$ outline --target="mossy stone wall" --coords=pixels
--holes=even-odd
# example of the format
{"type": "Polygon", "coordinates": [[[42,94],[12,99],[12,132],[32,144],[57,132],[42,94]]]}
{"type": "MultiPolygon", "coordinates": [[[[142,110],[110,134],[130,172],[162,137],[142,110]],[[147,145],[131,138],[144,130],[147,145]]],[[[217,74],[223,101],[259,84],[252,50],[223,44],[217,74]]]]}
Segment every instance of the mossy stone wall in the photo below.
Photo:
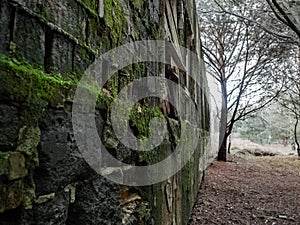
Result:
{"type": "MultiPolygon", "coordinates": [[[[165,39],[181,45],[195,52],[201,62],[201,48],[194,1],[172,0],[14,0],[1,0],[0,5],[0,139],[0,224],[7,225],[59,224],[63,225],[134,224],[146,225],[187,224],[192,207],[195,201],[202,176],[207,164],[207,159],[211,151],[209,147],[209,102],[207,98],[208,89],[203,65],[198,65],[198,77],[201,82],[196,84],[186,78],[186,74],[164,65],[150,62],[136,64],[126,67],[114,75],[105,86],[106,93],[100,91],[97,103],[95,118],[99,135],[113,156],[124,162],[136,165],[146,165],[160,161],[172,153],[180,137],[179,127],[182,125],[174,113],[168,114],[165,109],[166,104],[156,99],[144,99],[134,108],[130,116],[130,126],[137,136],[143,139],[150,135],[148,123],[153,116],[164,117],[168,122],[168,134],[162,145],[153,151],[145,153],[138,153],[127,148],[118,141],[113,132],[109,115],[111,104],[119,90],[135,79],[153,74],[165,76],[171,71],[176,72],[178,76],[178,85],[185,86],[201,113],[201,122],[198,128],[201,132],[201,139],[191,161],[176,175],[161,183],[145,187],[129,187],[115,184],[98,175],[86,162],[77,148],[72,127],[72,103],[75,90],[84,70],[101,54],[112,48],[128,42],[147,39],[165,39]],[[175,19],[169,22],[171,13],[175,19]]],[[[99,91],[87,85],[86,90],[92,93],[99,91]]]]}

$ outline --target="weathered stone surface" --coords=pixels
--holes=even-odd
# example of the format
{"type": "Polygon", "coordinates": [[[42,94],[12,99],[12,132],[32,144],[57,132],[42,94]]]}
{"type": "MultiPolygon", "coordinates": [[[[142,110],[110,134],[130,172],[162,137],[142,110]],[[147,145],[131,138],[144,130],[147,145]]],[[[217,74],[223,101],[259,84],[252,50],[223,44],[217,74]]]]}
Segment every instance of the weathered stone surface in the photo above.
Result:
{"type": "Polygon", "coordinates": [[[18,133],[20,128],[20,118],[18,117],[19,113],[19,111],[17,107],[5,104],[0,104],[0,128],[1,126],[0,133],[0,148],[3,150],[10,150],[16,147],[18,137],[18,133]]]}
{"type": "Polygon", "coordinates": [[[148,0],[149,3],[150,15],[154,22],[155,21],[157,23],[159,23],[159,0],[148,0]]]}
{"type": "Polygon", "coordinates": [[[73,53],[74,43],[71,41],[67,39],[62,35],[57,33],[54,33],[52,43],[50,57],[50,64],[49,66],[51,71],[58,72],[67,73],[72,71],[73,65],[73,53]]]}
{"type": "Polygon", "coordinates": [[[0,176],[2,176],[11,181],[25,177],[27,175],[27,171],[25,163],[25,158],[22,153],[16,152],[0,152],[0,176]]]}
{"type": "Polygon", "coordinates": [[[125,146],[124,145],[120,143],[117,148],[116,157],[115,155],[116,159],[117,159],[125,163],[129,164],[133,164],[133,162],[137,162],[138,160],[138,152],[130,149],[125,146]]]}
{"type": "Polygon", "coordinates": [[[25,163],[25,158],[22,153],[17,152],[13,152],[10,154],[9,161],[9,165],[8,172],[9,170],[8,176],[9,180],[13,180],[21,178],[26,176],[27,175],[27,171],[25,163]]]}
{"type": "Polygon", "coordinates": [[[32,210],[24,210],[22,213],[21,218],[19,224],[22,225],[35,225],[39,224],[56,225],[65,225],[68,217],[69,197],[70,199],[69,193],[62,191],[56,194],[54,199],[51,199],[47,202],[40,204],[36,204],[33,208],[32,210]]]}
{"type": "Polygon", "coordinates": [[[0,213],[0,217],[1,225],[14,225],[19,224],[20,217],[21,213],[21,209],[19,206],[19,208],[12,210],[5,211],[4,213],[0,213]]]}
{"type": "Polygon", "coordinates": [[[8,152],[0,152],[0,176],[5,175],[7,175],[9,171],[8,172],[9,165],[9,161],[10,153],[8,152]]]}
{"type": "Polygon", "coordinates": [[[174,144],[178,144],[178,143],[180,140],[180,125],[178,121],[170,118],[168,118],[168,124],[170,128],[170,137],[169,137],[171,142],[174,144]]]}
{"type": "Polygon", "coordinates": [[[0,203],[1,201],[0,208],[0,213],[5,212],[3,211],[8,210],[13,209],[17,207],[22,203],[23,199],[23,192],[24,184],[22,180],[17,180],[19,181],[3,182],[3,180],[0,186],[0,203]]]}
{"type": "Polygon", "coordinates": [[[94,61],[95,56],[86,49],[83,47],[79,46],[75,46],[74,57],[74,70],[79,72],[81,73],[87,69],[90,64],[94,61]]]}
{"type": "Polygon", "coordinates": [[[10,23],[12,11],[12,9],[9,5],[7,0],[4,0],[0,2],[0,25],[1,23],[0,30],[0,54],[3,54],[8,53],[9,48],[10,34],[10,23]]]}
{"type": "Polygon", "coordinates": [[[16,150],[19,152],[23,153],[27,158],[27,166],[32,166],[32,170],[36,165],[37,167],[38,163],[37,146],[39,145],[40,139],[40,130],[38,127],[24,126],[19,130],[18,143],[16,150]]]}
{"type": "Polygon", "coordinates": [[[97,49],[100,47],[105,47],[105,45],[110,44],[110,42],[108,38],[103,35],[103,34],[105,31],[103,27],[101,27],[101,23],[99,19],[92,17],[88,19],[87,26],[87,40],[89,44],[93,49],[97,49]],[[105,42],[104,44],[104,40],[106,40],[105,42]],[[101,40],[102,37],[102,42],[101,40]]]}
{"type": "Polygon", "coordinates": [[[86,17],[85,10],[74,0],[55,1],[51,0],[44,0],[42,6],[43,10],[42,11],[42,15],[47,21],[51,22],[72,36],[80,40],[86,40],[85,34],[86,26],[86,17]]]}
{"type": "Polygon", "coordinates": [[[74,203],[70,205],[69,211],[68,224],[77,225],[83,225],[81,224],[90,225],[100,224],[115,225],[122,224],[120,202],[120,188],[118,185],[109,182],[104,178],[98,175],[99,176],[94,177],[88,181],[78,185],[76,188],[76,199],[74,203]]]}
{"type": "Polygon", "coordinates": [[[15,2],[22,8],[31,9],[29,10],[35,13],[39,13],[41,8],[41,2],[43,1],[37,0],[29,0],[31,1],[23,0],[14,0],[14,2],[15,2]]]}
{"type": "Polygon", "coordinates": [[[103,135],[102,139],[104,146],[108,148],[117,149],[118,145],[119,145],[119,141],[115,135],[112,127],[107,125],[105,125],[103,129],[103,135]]]}
{"type": "Polygon", "coordinates": [[[14,0],[19,4],[20,8],[24,10],[30,11],[30,13],[39,15],[41,20],[43,20],[53,24],[76,38],[80,40],[85,40],[85,35],[86,15],[85,11],[76,0],[55,1],[47,0],[43,1],[37,0],[25,1],[27,0],[14,0]]]}
{"type": "Polygon", "coordinates": [[[71,113],[62,109],[54,110],[50,108],[47,112],[47,116],[42,119],[40,127],[42,131],[41,136],[41,141],[39,151],[39,156],[40,164],[34,175],[36,182],[36,190],[38,195],[41,195],[57,191],[63,188],[69,184],[89,176],[91,172],[90,168],[82,157],[76,146],[73,134],[71,120],[71,113]]]}
{"type": "Polygon", "coordinates": [[[17,55],[21,54],[28,61],[32,63],[40,65],[44,65],[45,47],[44,45],[45,35],[44,27],[36,20],[23,11],[17,10],[16,14],[16,18],[13,36],[13,41],[16,45],[16,50],[15,54],[17,55]]]}

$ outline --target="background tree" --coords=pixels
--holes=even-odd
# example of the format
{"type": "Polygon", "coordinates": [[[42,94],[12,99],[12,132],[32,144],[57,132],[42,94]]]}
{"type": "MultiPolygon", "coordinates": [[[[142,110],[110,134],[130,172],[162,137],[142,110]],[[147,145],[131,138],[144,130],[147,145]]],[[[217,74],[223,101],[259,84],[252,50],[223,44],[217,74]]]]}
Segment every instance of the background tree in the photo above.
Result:
{"type": "Polygon", "coordinates": [[[300,65],[299,56],[299,52],[300,51],[296,50],[295,51],[291,51],[291,59],[294,66],[289,67],[290,72],[287,80],[285,91],[279,95],[278,100],[279,103],[293,115],[294,123],[293,136],[296,147],[298,154],[299,158],[300,156],[300,147],[298,135],[298,126],[300,118],[300,79],[299,81],[300,74],[299,69],[300,65]]]}
{"type": "Polygon", "coordinates": [[[199,3],[199,17],[202,34],[202,41],[207,69],[220,84],[222,95],[221,123],[220,128],[220,146],[218,154],[218,160],[226,161],[226,154],[227,138],[231,133],[235,123],[240,120],[248,117],[255,112],[270,104],[279,94],[284,84],[286,73],[284,65],[286,53],[289,47],[286,42],[280,41],[272,35],[251,21],[259,19],[259,15],[253,13],[253,8],[256,4],[250,5],[249,1],[239,1],[238,3],[234,1],[222,1],[201,0],[199,3]],[[240,16],[228,13],[223,13],[230,10],[238,11],[240,16]],[[245,18],[250,18],[254,18],[250,20],[245,18]]]}
{"type": "Polygon", "coordinates": [[[225,13],[248,21],[257,26],[261,29],[282,41],[286,42],[291,44],[300,45],[299,33],[300,25],[300,2],[296,1],[287,1],[265,0],[258,0],[254,1],[250,0],[223,0],[221,5],[218,0],[212,0],[219,6],[218,13],[225,13]],[[247,10],[247,13],[241,11],[240,7],[224,7],[226,6],[235,4],[236,5],[242,3],[247,10]]]}
{"type": "MultiPolygon", "coordinates": [[[[300,63],[299,56],[299,48],[294,52],[295,58],[294,56],[296,68],[293,72],[293,75],[288,77],[288,88],[286,89],[286,93],[279,98],[281,105],[293,113],[295,121],[294,128],[294,139],[298,154],[300,158],[300,148],[299,141],[297,137],[297,129],[300,117],[300,87],[299,76],[300,78],[299,67],[300,63]]],[[[278,20],[291,29],[298,38],[298,47],[300,46],[299,42],[300,38],[300,1],[286,1],[266,0],[272,11],[278,20]]]]}
{"type": "Polygon", "coordinates": [[[293,120],[293,114],[287,109],[277,102],[270,105],[262,110],[255,113],[249,118],[245,120],[238,121],[234,130],[235,135],[240,135],[240,137],[245,138],[257,143],[262,144],[272,144],[276,143],[281,144],[284,137],[288,137],[289,141],[293,139],[293,131],[294,127],[293,120]]]}
{"type": "Polygon", "coordinates": [[[300,2],[298,1],[284,1],[270,0],[266,0],[272,11],[278,20],[288,27],[296,34],[299,40],[300,38],[300,2]]]}

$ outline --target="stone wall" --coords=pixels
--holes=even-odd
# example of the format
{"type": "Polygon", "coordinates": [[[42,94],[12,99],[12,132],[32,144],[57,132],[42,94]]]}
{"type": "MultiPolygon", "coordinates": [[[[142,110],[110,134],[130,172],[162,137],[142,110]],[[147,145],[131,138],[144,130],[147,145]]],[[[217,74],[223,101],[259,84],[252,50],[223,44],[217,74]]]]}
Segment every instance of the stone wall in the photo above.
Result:
{"type": "Polygon", "coordinates": [[[210,145],[210,123],[208,91],[204,65],[201,59],[201,48],[194,0],[188,0],[61,0],[1,0],[0,5],[0,128],[0,224],[5,225],[62,224],[60,225],[129,224],[178,225],[187,224],[209,156],[213,155],[210,145]],[[198,84],[187,76],[193,65],[186,65],[189,57],[175,47],[175,53],[186,68],[185,72],[178,70],[175,60],[167,66],[150,62],[131,65],[123,69],[110,79],[105,88],[106,93],[100,93],[96,109],[96,122],[99,135],[114,157],[133,165],[148,165],[164,158],[173,152],[179,132],[180,121],[166,103],[158,100],[145,100],[140,102],[142,110],[148,113],[140,115],[133,114],[132,128],[138,136],[147,136],[149,116],[158,115],[168,119],[168,137],[155,153],[141,154],[129,150],[118,141],[112,133],[109,111],[111,103],[116,97],[118,90],[137,78],[151,75],[168,76],[172,74],[174,81],[185,88],[201,113],[199,126],[201,138],[190,162],[174,176],[163,182],[151,186],[135,187],[114,184],[96,173],[83,158],[77,147],[72,126],[72,103],[75,90],[84,70],[102,53],[122,44],[145,39],[164,39],[185,47],[196,53],[199,57],[201,64],[197,65],[199,80],[198,84]]]}

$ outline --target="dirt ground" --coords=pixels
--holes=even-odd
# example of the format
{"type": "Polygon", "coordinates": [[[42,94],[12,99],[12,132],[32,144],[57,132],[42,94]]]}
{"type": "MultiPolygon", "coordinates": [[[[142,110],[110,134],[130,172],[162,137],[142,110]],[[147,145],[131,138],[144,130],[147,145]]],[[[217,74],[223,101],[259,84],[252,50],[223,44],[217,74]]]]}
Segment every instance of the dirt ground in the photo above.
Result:
{"type": "Polygon", "coordinates": [[[190,225],[198,225],[202,224],[211,225],[215,224],[219,225],[224,224],[243,224],[247,225],[258,224],[282,225],[287,224],[300,224],[300,161],[293,151],[281,145],[269,146],[262,146],[241,140],[235,140],[232,152],[228,159],[228,163],[215,161],[209,168],[206,174],[205,180],[200,191],[197,203],[195,204],[193,214],[190,220],[190,225]]]}

